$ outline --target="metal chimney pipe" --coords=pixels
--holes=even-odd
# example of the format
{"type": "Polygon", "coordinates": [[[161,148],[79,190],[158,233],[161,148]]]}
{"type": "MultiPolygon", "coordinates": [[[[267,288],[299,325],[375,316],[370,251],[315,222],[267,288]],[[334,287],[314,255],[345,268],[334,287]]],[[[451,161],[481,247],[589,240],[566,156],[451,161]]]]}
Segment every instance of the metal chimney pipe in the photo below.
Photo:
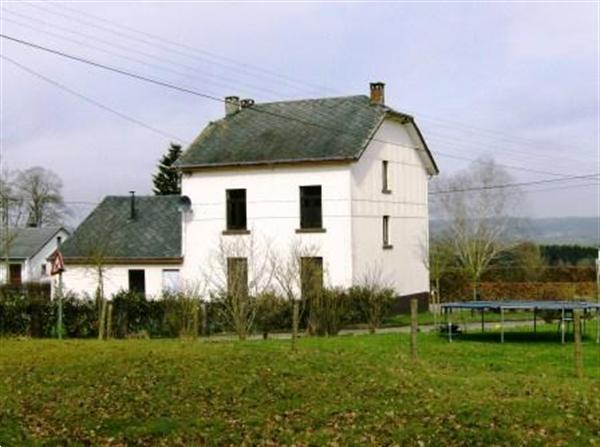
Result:
{"type": "Polygon", "coordinates": [[[131,220],[135,219],[136,210],[135,207],[135,191],[129,191],[130,195],[130,218],[131,220]]]}

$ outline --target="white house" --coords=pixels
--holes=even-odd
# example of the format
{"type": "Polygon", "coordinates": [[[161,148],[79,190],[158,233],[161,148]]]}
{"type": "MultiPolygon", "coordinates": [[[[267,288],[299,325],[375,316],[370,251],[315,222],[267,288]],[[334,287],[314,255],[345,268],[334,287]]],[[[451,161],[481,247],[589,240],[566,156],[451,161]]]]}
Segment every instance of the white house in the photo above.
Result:
{"type": "Polygon", "coordinates": [[[69,237],[69,232],[61,227],[44,227],[40,228],[28,227],[10,229],[8,233],[8,257],[5,252],[6,246],[0,248],[0,255],[2,262],[0,266],[0,283],[19,284],[29,282],[45,282],[50,280],[50,266],[47,259],[56,249],[60,243],[69,237]],[[8,259],[8,276],[6,261],[8,259]]]}
{"type": "MultiPolygon", "coordinates": [[[[180,196],[155,196],[138,197],[132,196],[107,196],[78,227],[70,239],[63,244],[61,248],[65,264],[65,271],[63,275],[63,289],[93,296],[98,286],[101,274],[105,297],[109,297],[121,290],[131,290],[155,296],[159,295],[164,288],[176,287],[182,262],[181,251],[181,214],[178,210],[180,203],[180,196]]],[[[52,285],[57,286],[57,280],[52,285]]]]}
{"type": "MultiPolygon", "coordinates": [[[[180,243],[173,252],[179,264],[134,264],[132,259],[123,259],[123,267],[116,269],[111,290],[130,287],[129,270],[146,270],[146,293],[157,295],[178,273],[181,281],[217,282],[220,274],[226,282],[228,267],[243,266],[250,282],[259,276],[266,265],[262,258],[267,255],[282,260],[292,252],[291,247],[300,247],[312,265],[322,266],[325,284],[336,286],[351,286],[376,271],[402,296],[424,295],[429,292],[429,277],[425,262],[428,239],[428,179],[439,171],[413,118],[384,105],[384,83],[372,83],[369,95],[255,104],[252,100],[226,97],[226,117],[209,124],[175,164],[182,174],[182,200],[177,212],[179,221],[180,243]],[[171,269],[171,280],[157,280],[171,269]]],[[[65,279],[67,287],[82,288],[81,274],[67,268],[65,279]]],[[[152,236],[140,228],[139,232],[152,244],[152,236]]]]}

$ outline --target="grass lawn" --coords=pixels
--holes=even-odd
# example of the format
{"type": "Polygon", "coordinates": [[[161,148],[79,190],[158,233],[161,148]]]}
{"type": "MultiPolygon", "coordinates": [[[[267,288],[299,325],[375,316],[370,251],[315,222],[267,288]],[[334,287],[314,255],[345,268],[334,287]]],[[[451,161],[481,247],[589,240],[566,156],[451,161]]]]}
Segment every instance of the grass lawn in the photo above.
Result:
{"type": "Polygon", "coordinates": [[[504,346],[496,342],[497,334],[467,334],[451,344],[435,334],[419,334],[419,363],[409,359],[409,336],[400,334],[370,335],[301,339],[297,353],[291,353],[288,340],[229,342],[162,340],[130,340],[103,342],[91,340],[0,340],[0,445],[226,445],[230,444],[363,445],[600,445],[600,346],[587,339],[584,345],[585,379],[573,378],[573,344],[558,344],[554,325],[534,341],[511,331],[504,346]]]}

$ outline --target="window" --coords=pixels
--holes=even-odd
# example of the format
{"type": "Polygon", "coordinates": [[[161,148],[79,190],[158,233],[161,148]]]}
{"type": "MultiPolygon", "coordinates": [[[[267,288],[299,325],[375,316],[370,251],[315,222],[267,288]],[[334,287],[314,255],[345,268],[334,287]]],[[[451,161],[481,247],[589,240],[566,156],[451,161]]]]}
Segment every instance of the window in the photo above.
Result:
{"type": "Polygon", "coordinates": [[[246,230],[247,221],[246,218],[246,189],[230,189],[226,191],[227,209],[227,230],[246,230]]]}
{"type": "Polygon", "coordinates": [[[10,264],[9,267],[9,283],[15,285],[20,285],[22,281],[21,270],[21,264],[10,264]]]}
{"type": "Polygon", "coordinates": [[[138,270],[128,270],[129,287],[129,291],[140,294],[145,295],[145,270],[142,269],[138,270]]]}
{"type": "Polygon", "coordinates": [[[247,258],[227,258],[227,280],[228,292],[231,296],[242,297],[246,297],[248,294],[248,275],[247,258]]]}
{"type": "Polygon", "coordinates": [[[301,260],[301,294],[303,299],[310,299],[315,294],[321,291],[323,287],[323,257],[303,257],[301,260]]]}
{"type": "Polygon", "coordinates": [[[46,265],[44,262],[42,265],[41,263],[40,273],[41,277],[46,276],[47,272],[46,269],[46,265]]]}
{"type": "Polygon", "coordinates": [[[383,228],[382,227],[383,244],[383,248],[385,249],[392,248],[392,244],[391,246],[390,241],[389,226],[390,216],[386,215],[384,215],[382,220],[383,228]]]}
{"type": "Polygon", "coordinates": [[[322,189],[320,185],[316,186],[300,186],[300,229],[322,229],[322,189]]]}
{"type": "Polygon", "coordinates": [[[162,290],[169,292],[176,292],[180,291],[180,277],[178,269],[162,269],[162,290]]]}
{"type": "Polygon", "coordinates": [[[382,192],[385,193],[390,193],[391,191],[389,188],[389,175],[388,168],[389,163],[387,160],[383,160],[382,163],[382,192]]]}

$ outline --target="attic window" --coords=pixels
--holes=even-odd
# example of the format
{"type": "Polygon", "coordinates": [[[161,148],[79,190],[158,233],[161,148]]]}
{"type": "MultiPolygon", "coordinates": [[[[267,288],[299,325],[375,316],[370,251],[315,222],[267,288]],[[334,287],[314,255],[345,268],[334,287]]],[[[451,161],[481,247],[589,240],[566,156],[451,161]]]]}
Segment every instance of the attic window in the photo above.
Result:
{"type": "Polygon", "coordinates": [[[300,186],[300,228],[312,230],[317,229],[322,229],[322,188],[320,184],[316,186],[300,186]]]}
{"type": "Polygon", "coordinates": [[[246,230],[247,225],[246,208],[246,189],[229,189],[226,191],[227,209],[227,230],[246,230]]]}

